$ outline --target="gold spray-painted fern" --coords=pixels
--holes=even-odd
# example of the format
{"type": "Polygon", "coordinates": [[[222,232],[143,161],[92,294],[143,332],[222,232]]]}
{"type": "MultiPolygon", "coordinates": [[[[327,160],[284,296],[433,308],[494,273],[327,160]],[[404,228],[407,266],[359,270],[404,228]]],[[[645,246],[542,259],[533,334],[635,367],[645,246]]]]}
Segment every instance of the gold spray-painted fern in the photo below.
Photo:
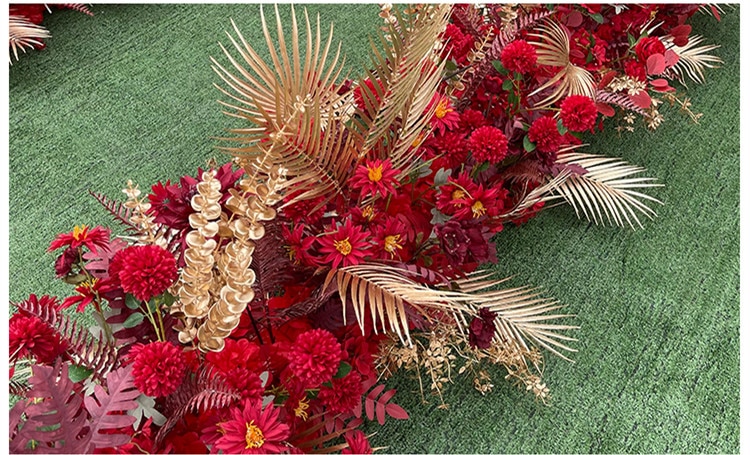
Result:
{"type": "Polygon", "coordinates": [[[37,45],[42,45],[42,40],[51,36],[48,30],[42,26],[33,23],[23,16],[10,15],[9,18],[9,51],[12,53],[9,56],[9,61],[12,66],[14,56],[17,61],[19,58],[19,50],[25,53],[27,48],[32,49],[37,45]]]}
{"type": "Polygon", "coordinates": [[[686,75],[696,83],[705,83],[705,77],[703,73],[703,68],[715,68],[719,65],[725,63],[717,56],[708,53],[720,47],[720,45],[705,45],[699,46],[704,40],[703,36],[696,35],[688,38],[688,43],[684,46],[678,46],[669,40],[665,43],[667,47],[676,53],[680,57],[676,64],[668,69],[666,73],[667,76],[676,77],[684,86],[686,75]]]}

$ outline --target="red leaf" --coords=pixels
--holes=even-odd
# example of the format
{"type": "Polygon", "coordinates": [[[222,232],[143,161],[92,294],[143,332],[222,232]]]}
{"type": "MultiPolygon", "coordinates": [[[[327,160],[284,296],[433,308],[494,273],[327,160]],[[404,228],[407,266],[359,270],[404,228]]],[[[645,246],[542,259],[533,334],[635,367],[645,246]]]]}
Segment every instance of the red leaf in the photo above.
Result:
{"type": "Polygon", "coordinates": [[[369,397],[365,399],[365,407],[366,415],[369,420],[374,420],[374,413],[375,401],[369,397]]]}
{"type": "Polygon", "coordinates": [[[398,405],[394,403],[389,403],[385,408],[387,414],[393,418],[400,420],[405,420],[409,418],[408,414],[403,408],[398,405]]]}
{"type": "Polygon", "coordinates": [[[634,95],[629,95],[630,100],[639,107],[643,109],[648,109],[651,105],[651,98],[645,90],[641,90],[638,94],[634,95]]]}
{"type": "Polygon", "coordinates": [[[669,68],[673,66],[679,61],[679,57],[676,52],[675,53],[672,49],[666,51],[664,55],[665,57],[665,62],[666,68],[669,68]]]}
{"type": "Polygon", "coordinates": [[[656,79],[651,81],[650,82],[650,83],[654,88],[656,91],[663,92],[674,91],[675,89],[673,87],[669,86],[669,82],[667,80],[663,79],[656,79]]]}
{"type": "Polygon", "coordinates": [[[363,409],[362,404],[362,400],[360,399],[355,407],[352,412],[353,412],[354,416],[355,416],[359,419],[361,418],[363,409]]]}
{"type": "Polygon", "coordinates": [[[383,426],[385,422],[385,407],[382,403],[378,402],[376,405],[376,411],[378,423],[383,426]]]}
{"type": "Polygon", "coordinates": [[[721,19],[720,14],[716,6],[712,5],[710,7],[713,14],[717,21],[720,21],[721,19]]]}
{"type": "Polygon", "coordinates": [[[384,405],[395,395],[396,391],[396,389],[391,389],[387,391],[377,400],[379,402],[377,403],[381,403],[384,405]]]}
{"type": "Polygon", "coordinates": [[[613,70],[608,72],[608,73],[604,75],[598,85],[599,90],[600,89],[604,89],[603,88],[610,84],[611,81],[616,77],[617,73],[617,72],[613,70]]]}
{"type": "Polygon", "coordinates": [[[662,74],[666,68],[666,63],[664,54],[653,54],[648,58],[646,63],[647,73],[650,75],[655,75],[662,74]]]}
{"type": "Polygon", "coordinates": [[[385,386],[384,384],[381,384],[371,390],[368,395],[368,398],[375,400],[378,395],[384,390],[385,386]]]}
{"type": "Polygon", "coordinates": [[[596,103],[597,110],[598,112],[607,117],[613,117],[615,114],[615,110],[608,104],[600,102],[596,103]]]}
{"type": "Polygon", "coordinates": [[[583,18],[582,14],[579,12],[574,10],[569,14],[566,25],[569,27],[575,28],[581,25],[583,18]]]}
{"type": "Polygon", "coordinates": [[[92,424],[91,429],[92,438],[90,443],[97,448],[112,448],[128,443],[131,437],[125,434],[100,433],[100,430],[122,429],[132,425],[136,418],[124,412],[138,407],[136,400],[140,393],[134,384],[134,379],[131,373],[132,365],[127,366],[111,372],[107,375],[107,391],[100,385],[95,385],[94,396],[88,396],[84,398],[84,403],[91,417],[92,424]]]}

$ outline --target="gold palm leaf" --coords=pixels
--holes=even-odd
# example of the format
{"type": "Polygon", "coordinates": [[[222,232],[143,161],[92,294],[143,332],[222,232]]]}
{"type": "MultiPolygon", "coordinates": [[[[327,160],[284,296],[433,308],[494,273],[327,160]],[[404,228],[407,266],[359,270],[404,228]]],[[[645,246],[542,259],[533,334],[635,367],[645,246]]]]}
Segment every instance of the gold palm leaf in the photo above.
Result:
{"type": "Polygon", "coordinates": [[[227,152],[242,159],[249,174],[256,175],[276,166],[282,166],[288,175],[286,186],[294,188],[298,195],[286,204],[321,196],[331,199],[342,192],[342,187],[349,178],[356,153],[351,141],[345,134],[345,127],[335,114],[345,99],[338,92],[340,86],[337,82],[343,67],[343,61],[339,63],[340,43],[332,60],[328,63],[333,36],[332,25],[325,43],[321,39],[320,20],[318,16],[314,35],[306,10],[305,15],[305,44],[302,50],[296,15],[292,6],[291,39],[286,40],[278,9],[275,8],[278,53],[261,7],[262,30],[271,59],[270,66],[244,38],[236,25],[232,22],[237,39],[226,33],[241,58],[238,62],[227,49],[220,46],[235,72],[228,70],[212,58],[213,68],[228,88],[216,87],[235,102],[219,102],[230,109],[225,114],[249,121],[254,126],[228,130],[237,136],[226,140],[240,142],[237,147],[221,147],[227,152]]]}
{"type": "Polygon", "coordinates": [[[561,307],[555,300],[540,297],[539,293],[528,287],[500,290],[486,290],[506,281],[488,279],[490,273],[480,273],[455,282],[455,289],[437,289],[415,281],[411,271],[382,264],[369,263],[331,270],[324,285],[325,289],[335,280],[342,303],[351,300],[359,326],[363,328],[367,314],[372,318],[375,331],[394,331],[403,343],[411,345],[407,313],[407,306],[429,318],[427,310],[438,310],[453,317],[462,331],[466,331],[472,318],[477,315],[481,308],[486,308],[497,314],[495,339],[499,342],[527,347],[526,340],[534,342],[563,357],[559,350],[576,351],[562,342],[575,340],[558,332],[578,327],[566,325],[555,325],[548,322],[570,316],[562,314],[549,314],[561,307]]]}
{"type": "MultiPolygon", "coordinates": [[[[394,10],[396,22],[388,24],[385,31],[378,36],[382,50],[370,39],[372,68],[367,73],[369,81],[380,81],[382,88],[375,82],[376,97],[370,95],[369,90],[362,90],[366,106],[364,111],[360,111],[361,121],[351,123],[351,131],[361,152],[359,157],[383,158],[390,157],[394,168],[402,170],[402,176],[412,171],[417,162],[413,145],[428,125],[435,108],[430,103],[440,84],[444,62],[440,61],[439,56],[444,45],[440,37],[448,21],[451,5],[425,5],[405,13],[394,10]]],[[[364,80],[360,79],[359,85],[364,86],[364,80]]]]}
{"type": "Polygon", "coordinates": [[[688,38],[688,43],[684,46],[678,46],[670,41],[666,42],[667,49],[674,51],[679,57],[677,63],[668,70],[667,74],[678,78],[683,85],[686,75],[690,77],[696,83],[705,83],[704,68],[715,68],[719,65],[725,63],[717,56],[708,53],[720,47],[720,45],[707,45],[699,46],[704,40],[703,36],[696,35],[688,38]]]}
{"type": "Polygon", "coordinates": [[[567,96],[574,95],[583,95],[594,99],[596,92],[596,88],[593,77],[586,69],[577,66],[569,61],[570,45],[568,33],[553,21],[548,21],[539,27],[540,33],[533,33],[528,35],[539,39],[542,41],[530,41],[537,49],[537,63],[541,65],[560,67],[560,71],[544,84],[528,95],[533,96],[557,84],[552,93],[537,104],[538,107],[548,106],[567,96]]]}
{"type": "Polygon", "coordinates": [[[33,49],[35,45],[42,45],[42,40],[51,36],[47,29],[39,25],[33,23],[24,17],[12,15],[9,18],[9,47],[13,54],[8,56],[11,66],[13,62],[13,56],[17,61],[19,58],[19,50],[26,52],[26,49],[33,49]]]}
{"type": "Polygon", "coordinates": [[[643,200],[662,204],[659,200],[638,191],[637,189],[664,186],[653,182],[655,178],[633,176],[644,171],[641,167],[631,165],[618,159],[596,155],[577,153],[564,153],[559,155],[557,162],[561,164],[578,165],[588,172],[582,175],[573,174],[553,188],[554,192],[574,207],[577,216],[585,215],[586,219],[597,224],[604,223],[605,215],[608,223],[624,227],[625,222],[635,229],[633,221],[643,228],[637,213],[639,213],[651,219],[657,215],[643,200]]]}

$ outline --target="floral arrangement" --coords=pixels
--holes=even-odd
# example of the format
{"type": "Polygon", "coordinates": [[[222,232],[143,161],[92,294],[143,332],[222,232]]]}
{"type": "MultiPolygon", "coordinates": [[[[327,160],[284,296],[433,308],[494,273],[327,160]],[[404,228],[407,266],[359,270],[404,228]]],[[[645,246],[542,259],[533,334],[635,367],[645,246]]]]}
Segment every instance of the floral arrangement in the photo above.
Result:
{"type": "Polygon", "coordinates": [[[43,20],[45,11],[51,12],[53,7],[57,9],[72,9],[91,16],[93,15],[88,7],[83,4],[56,4],[52,5],[42,4],[9,4],[9,49],[11,53],[9,59],[11,66],[14,56],[17,61],[19,58],[19,50],[25,53],[27,49],[42,49],[46,47],[45,39],[51,36],[48,30],[40,24],[43,20]]]}
{"type": "Polygon", "coordinates": [[[543,349],[563,357],[575,349],[559,303],[530,287],[511,288],[479,267],[497,259],[492,239],[508,223],[523,224],[553,202],[565,202],[592,221],[634,226],[655,213],[646,203],[659,201],[638,190],[657,186],[651,178],[636,176],[642,169],[612,158],[580,153],[583,136],[613,123],[631,132],[637,115],[652,129],[662,124],[661,104],[676,104],[696,121],[699,117],[675,85],[703,79],[703,69],[721,63],[685,23],[699,5],[579,6],[517,6],[421,5],[398,11],[385,4],[380,11],[385,23],[365,77],[341,81],[340,53],[332,48],[333,30],[324,41],[305,13],[303,34],[294,15],[289,37],[279,22],[275,38],[262,20],[272,63],[265,62],[235,27],[229,39],[239,57],[222,46],[228,66],[211,59],[223,85],[227,114],[247,121],[247,127],[232,130],[225,151],[234,158],[172,181],[155,183],[147,195],[129,181],[122,202],[92,192],[127,232],[115,237],[108,228],[79,226],[51,241],[57,277],[76,287],[73,297],[32,296],[16,304],[10,323],[11,393],[22,398],[10,410],[11,452],[188,453],[373,452],[369,438],[360,428],[365,421],[409,418],[382,381],[401,368],[414,375],[424,399],[438,397],[455,375],[469,374],[482,395],[494,387],[488,364],[502,366],[505,377],[544,401],[550,393],[542,377],[543,349]],[[62,310],[91,311],[98,326],[83,327],[62,310]]]}

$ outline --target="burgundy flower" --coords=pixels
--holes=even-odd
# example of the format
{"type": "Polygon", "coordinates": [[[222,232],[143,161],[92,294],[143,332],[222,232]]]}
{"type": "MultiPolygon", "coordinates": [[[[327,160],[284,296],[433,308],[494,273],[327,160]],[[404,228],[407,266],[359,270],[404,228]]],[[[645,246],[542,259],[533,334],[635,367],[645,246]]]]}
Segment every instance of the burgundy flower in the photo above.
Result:
{"type": "Polygon", "coordinates": [[[481,308],[478,315],[471,321],[469,328],[469,344],[473,347],[481,349],[486,349],[490,347],[495,331],[494,321],[497,315],[493,312],[486,308],[481,308]]]}
{"type": "Polygon", "coordinates": [[[56,276],[60,278],[64,277],[71,273],[73,269],[73,265],[79,260],[79,253],[77,249],[72,247],[67,247],[63,252],[57,259],[55,262],[55,268],[56,276]]]}
{"type": "Polygon", "coordinates": [[[352,225],[351,218],[347,218],[343,225],[337,228],[333,220],[331,228],[322,238],[317,239],[321,246],[319,251],[326,255],[320,262],[324,264],[330,264],[333,269],[338,268],[342,263],[344,267],[361,263],[369,253],[370,244],[367,240],[368,234],[362,231],[362,227],[352,225]]]}
{"type": "Polygon", "coordinates": [[[390,159],[384,160],[368,160],[363,164],[358,166],[353,175],[350,181],[351,187],[357,189],[363,197],[379,195],[385,197],[389,194],[395,194],[398,183],[396,179],[400,171],[393,168],[390,159]]]}
{"type": "Polygon", "coordinates": [[[469,239],[459,222],[454,220],[451,220],[435,227],[436,232],[441,248],[452,265],[457,266],[461,264],[465,261],[468,250],[469,239]]]}
{"type": "Polygon", "coordinates": [[[634,59],[630,59],[625,62],[624,67],[625,74],[630,77],[639,81],[646,82],[647,76],[645,64],[641,63],[634,59]]]}

